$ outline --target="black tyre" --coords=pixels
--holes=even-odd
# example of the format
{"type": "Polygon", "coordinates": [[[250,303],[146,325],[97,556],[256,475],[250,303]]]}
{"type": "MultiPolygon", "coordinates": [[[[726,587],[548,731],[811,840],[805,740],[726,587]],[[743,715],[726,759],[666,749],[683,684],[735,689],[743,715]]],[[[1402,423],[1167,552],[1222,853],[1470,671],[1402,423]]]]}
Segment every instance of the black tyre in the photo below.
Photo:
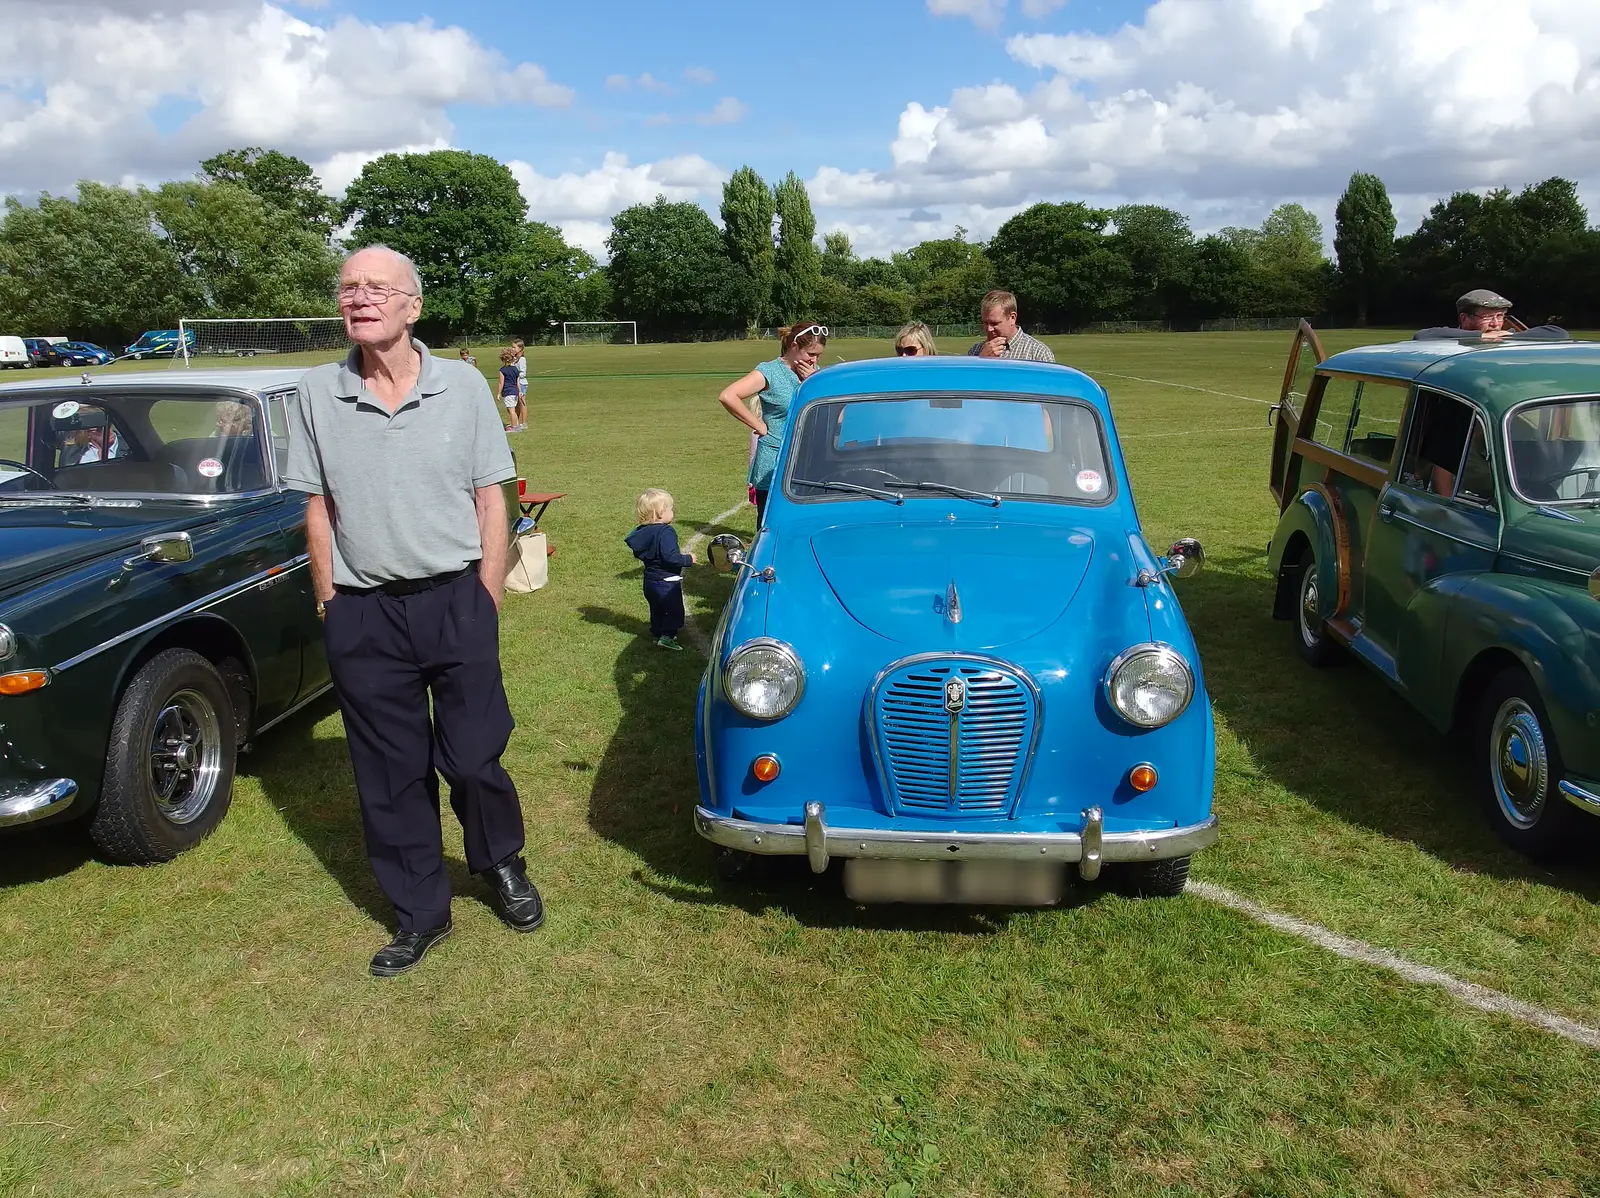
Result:
{"type": "Polygon", "coordinates": [[[234,706],[222,675],[209,660],[187,649],[168,649],[139,668],[119,700],[112,727],[100,800],[89,829],[91,837],[107,859],[128,864],[150,864],[171,859],[200,841],[218,826],[229,808],[236,761],[237,730],[234,706]]]}
{"type": "Polygon", "coordinates": [[[1314,551],[1308,547],[1303,553],[1294,576],[1294,625],[1298,652],[1310,664],[1320,667],[1334,663],[1340,656],[1340,646],[1329,636],[1322,613],[1326,609],[1321,598],[1314,551]]]}
{"type": "Polygon", "coordinates": [[[1176,897],[1182,894],[1188,881],[1192,859],[1189,855],[1141,863],[1105,867],[1113,888],[1132,897],[1176,897]]]}
{"type": "Polygon", "coordinates": [[[1509,845],[1533,857],[1551,859],[1566,854],[1585,829],[1580,827],[1581,813],[1561,795],[1558,785],[1564,775],[1562,760],[1546,710],[1531,677],[1519,667],[1505,670],[1492,681],[1480,701],[1473,738],[1474,774],[1479,794],[1493,827],[1509,845]]]}

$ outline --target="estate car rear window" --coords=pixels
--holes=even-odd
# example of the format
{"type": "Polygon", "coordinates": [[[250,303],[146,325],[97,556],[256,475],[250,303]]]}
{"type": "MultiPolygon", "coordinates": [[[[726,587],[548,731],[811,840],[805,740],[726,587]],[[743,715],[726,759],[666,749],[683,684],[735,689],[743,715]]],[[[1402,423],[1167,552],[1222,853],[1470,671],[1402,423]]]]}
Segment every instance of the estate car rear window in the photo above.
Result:
{"type": "Polygon", "coordinates": [[[1107,466],[1103,432],[1097,413],[1088,405],[1071,401],[966,396],[851,399],[813,403],[802,414],[785,478],[786,495],[801,502],[927,495],[960,495],[1098,504],[1111,500],[1115,482],[1107,466]]]}

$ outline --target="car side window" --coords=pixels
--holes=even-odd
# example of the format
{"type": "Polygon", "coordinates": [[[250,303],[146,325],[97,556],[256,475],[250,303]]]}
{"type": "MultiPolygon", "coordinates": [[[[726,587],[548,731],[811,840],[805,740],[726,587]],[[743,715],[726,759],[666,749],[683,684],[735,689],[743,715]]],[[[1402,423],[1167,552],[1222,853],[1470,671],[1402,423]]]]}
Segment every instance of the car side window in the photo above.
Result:
{"type": "Polygon", "coordinates": [[[268,397],[269,416],[271,429],[271,446],[277,474],[280,480],[286,472],[289,441],[289,424],[287,412],[287,402],[293,393],[277,393],[268,397]]]}
{"type": "Polygon", "coordinates": [[[1455,495],[1458,500],[1481,505],[1491,509],[1495,508],[1495,479],[1492,458],[1484,425],[1481,419],[1474,416],[1471,433],[1468,439],[1455,495]]]}
{"type": "Polygon", "coordinates": [[[1341,453],[1345,452],[1351,417],[1355,408],[1356,394],[1359,383],[1355,380],[1333,375],[1326,380],[1310,438],[1317,443],[1341,453]]]}
{"type": "Polygon", "coordinates": [[[1367,380],[1357,384],[1355,403],[1356,410],[1348,443],[1345,450],[1350,456],[1387,468],[1393,459],[1404,413],[1407,390],[1404,386],[1367,380]]]}
{"type": "Polygon", "coordinates": [[[1470,502],[1493,504],[1493,469],[1487,465],[1487,441],[1471,407],[1457,398],[1419,387],[1411,416],[1399,480],[1403,485],[1444,498],[1470,498],[1465,489],[1467,468],[1472,470],[1470,502]],[[1476,450],[1468,449],[1476,430],[1476,450]],[[1471,460],[1475,451],[1478,461],[1471,460]]]}

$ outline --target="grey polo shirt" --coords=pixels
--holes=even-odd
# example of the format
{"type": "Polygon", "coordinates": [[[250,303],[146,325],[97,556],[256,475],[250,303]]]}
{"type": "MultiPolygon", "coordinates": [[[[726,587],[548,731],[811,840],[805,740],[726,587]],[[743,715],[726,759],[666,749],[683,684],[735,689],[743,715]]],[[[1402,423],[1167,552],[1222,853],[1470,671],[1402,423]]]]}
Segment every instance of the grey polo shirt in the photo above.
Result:
{"type": "Polygon", "coordinates": [[[424,578],[461,569],[482,556],[474,491],[515,477],[516,467],[486,379],[468,363],[434,358],[420,341],[411,341],[423,358],[418,383],[393,414],[362,384],[357,347],[344,362],[313,368],[301,380],[293,413],[285,480],[291,488],[331,498],[333,507],[333,582],[344,586],[371,587],[387,581],[424,578]]]}

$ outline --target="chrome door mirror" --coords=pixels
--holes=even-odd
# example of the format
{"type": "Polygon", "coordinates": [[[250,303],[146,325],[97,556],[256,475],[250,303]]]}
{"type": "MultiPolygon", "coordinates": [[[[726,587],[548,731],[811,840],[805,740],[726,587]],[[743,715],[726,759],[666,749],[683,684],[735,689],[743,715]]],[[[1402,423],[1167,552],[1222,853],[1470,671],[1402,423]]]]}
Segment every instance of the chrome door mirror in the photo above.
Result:
{"type": "Polygon", "coordinates": [[[144,538],[141,542],[141,553],[124,561],[124,568],[130,568],[149,562],[160,564],[178,564],[190,562],[194,556],[193,543],[189,532],[178,532],[144,538]]]}
{"type": "Polygon", "coordinates": [[[1587,586],[1589,594],[1597,600],[1600,600],[1600,567],[1597,567],[1589,577],[1587,586]]]}
{"type": "Polygon", "coordinates": [[[736,535],[725,533],[712,538],[709,545],[709,556],[710,562],[715,570],[722,573],[730,572],[743,565],[746,559],[746,546],[736,535]]]}
{"type": "Polygon", "coordinates": [[[1199,574],[1204,569],[1205,557],[1201,543],[1193,538],[1184,538],[1173,543],[1167,551],[1168,567],[1174,576],[1180,579],[1187,579],[1199,574]]]}

